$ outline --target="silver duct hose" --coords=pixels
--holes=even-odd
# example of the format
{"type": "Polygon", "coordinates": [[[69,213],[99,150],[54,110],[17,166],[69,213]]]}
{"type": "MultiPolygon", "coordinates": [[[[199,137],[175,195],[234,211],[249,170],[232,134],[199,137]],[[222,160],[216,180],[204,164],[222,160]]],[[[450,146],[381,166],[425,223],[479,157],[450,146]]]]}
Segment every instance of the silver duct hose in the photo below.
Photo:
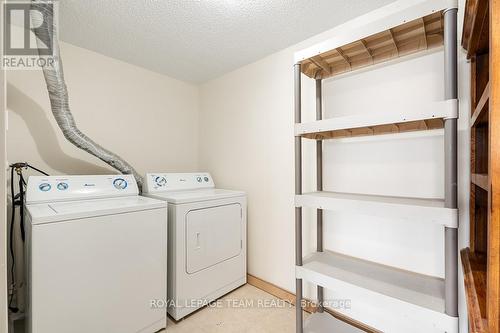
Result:
{"type": "Polygon", "coordinates": [[[52,28],[54,14],[53,7],[45,6],[46,2],[42,1],[32,0],[31,7],[34,11],[39,12],[43,17],[35,15],[31,15],[33,26],[38,28],[32,29],[37,37],[38,53],[42,56],[40,49],[45,48],[49,45],[53,45],[53,63],[43,67],[43,72],[47,86],[52,112],[57,123],[66,139],[77,147],[97,157],[117,170],[124,174],[133,174],[137,182],[140,192],[142,189],[143,179],[133,167],[119,156],[102,147],[80,131],[77,127],[69,106],[69,101],[67,87],[65,83],[62,62],[60,55],[58,40],[55,29],[52,28]]]}

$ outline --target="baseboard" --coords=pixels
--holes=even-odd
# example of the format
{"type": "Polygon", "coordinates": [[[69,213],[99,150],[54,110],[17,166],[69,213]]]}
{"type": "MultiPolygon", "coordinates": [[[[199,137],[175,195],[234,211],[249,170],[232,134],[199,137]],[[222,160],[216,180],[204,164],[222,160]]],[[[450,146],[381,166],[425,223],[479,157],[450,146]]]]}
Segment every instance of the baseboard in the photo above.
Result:
{"type": "MultiPolygon", "coordinates": [[[[295,305],[296,301],[296,296],[292,293],[285,290],[275,285],[249,274],[247,276],[247,283],[272,295],[278,298],[286,301],[294,305],[295,305]]],[[[306,301],[306,305],[303,310],[309,313],[315,313],[317,308],[314,303],[308,300],[304,300],[306,301]]]]}
{"type": "MultiPolygon", "coordinates": [[[[295,294],[266,281],[249,274],[247,276],[247,283],[272,295],[278,298],[286,301],[294,305],[296,302],[296,298],[295,294]]],[[[384,333],[367,325],[348,317],[345,315],[333,310],[327,308],[325,311],[329,313],[338,319],[345,322],[366,332],[371,333],[384,333]]],[[[310,300],[305,300],[306,304],[303,310],[309,313],[313,313],[317,311],[318,308],[315,303],[310,300]]]]}

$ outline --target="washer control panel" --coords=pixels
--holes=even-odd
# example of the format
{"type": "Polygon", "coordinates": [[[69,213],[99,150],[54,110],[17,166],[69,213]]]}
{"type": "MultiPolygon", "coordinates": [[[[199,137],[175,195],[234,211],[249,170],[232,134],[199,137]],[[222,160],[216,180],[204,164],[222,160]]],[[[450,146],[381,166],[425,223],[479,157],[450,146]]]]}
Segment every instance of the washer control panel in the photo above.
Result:
{"type": "Polygon", "coordinates": [[[206,188],[214,188],[215,186],[212,178],[209,173],[203,172],[198,173],[148,173],[145,178],[146,184],[144,191],[146,193],[168,191],[184,190],[206,188]]]}
{"type": "Polygon", "coordinates": [[[117,197],[131,195],[138,195],[138,189],[136,181],[132,175],[97,175],[95,176],[30,176],[28,179],[26,198],[26,203],[37,203],[53,201],[65,201],[83,199],[117,197]]]}

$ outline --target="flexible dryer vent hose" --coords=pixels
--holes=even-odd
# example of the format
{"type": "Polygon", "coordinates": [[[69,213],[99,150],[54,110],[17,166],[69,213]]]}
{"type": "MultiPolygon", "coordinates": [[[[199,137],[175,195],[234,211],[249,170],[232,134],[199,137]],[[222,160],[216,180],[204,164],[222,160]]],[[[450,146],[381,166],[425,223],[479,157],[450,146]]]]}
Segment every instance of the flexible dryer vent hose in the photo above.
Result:
{"type": "Polygon", "coordinates": [[[69,106],[69,101],[67,87],[65,83],[62,62],[59,49],[58,38],[55,31],[47,22],[53,22],[54,12],[52,7],[44,6],[45,1],[32,0],[31,7],[33,10],[43,14],[43,18],[36,15],[32,15],[33,26],[38,28],[33,29],[37,39],[39,54],[41,48],[46,48],[46,45],[53,44],[53,63],[43,67],[43,71],[49,95],[52,112],[57,123],[66,139],[79,148],[97,157],[117,170],[124,174],[133,174],[140,190],[142,189],[143,179],[132,166],[119,156],[102,147],[80,131],[77,127],[69,106]]]}

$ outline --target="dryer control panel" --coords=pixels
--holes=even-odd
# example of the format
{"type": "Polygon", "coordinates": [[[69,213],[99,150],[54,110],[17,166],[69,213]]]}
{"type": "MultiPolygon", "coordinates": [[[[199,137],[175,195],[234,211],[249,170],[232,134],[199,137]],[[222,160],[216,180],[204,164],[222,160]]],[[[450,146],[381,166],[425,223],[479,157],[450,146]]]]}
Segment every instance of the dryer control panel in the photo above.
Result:
{"type": "Polygon", "coordinates": [[[188,190],[192,189],[211,188],[215,187],[213,180],[209,173],[203,172],[198,173],[148,173],[145,178],[146,182],[144,192],[149,193],[168,191],[188,190]]]}
{"type": "Polygon", "coordinates": [[[36,203],[60,201],[66,201],[99,198],[108,198],[134,195],[138,195],[138,189],[137,184],[133,175],[98,175],[86,176],[30,176],[28,179],[26,197],[26,203],[36,203]]]}

